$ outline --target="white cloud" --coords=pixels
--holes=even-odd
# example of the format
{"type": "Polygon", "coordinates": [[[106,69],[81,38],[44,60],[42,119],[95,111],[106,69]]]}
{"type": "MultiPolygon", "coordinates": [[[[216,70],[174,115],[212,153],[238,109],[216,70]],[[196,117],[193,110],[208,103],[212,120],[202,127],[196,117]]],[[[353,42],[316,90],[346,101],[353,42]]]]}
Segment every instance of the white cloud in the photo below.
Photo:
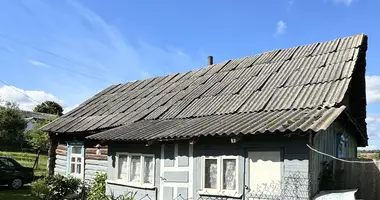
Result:
{"type": "Polygon", "coordinates": [[[42,91],[25,90],[11,86],[0,86],[0,99],[4,101],[8,101],[13,102],[19,104],[20,109],[30,111],[34,109],[34,108],[38,103],[34,101],[42,102],[47,100],[51,101],[55,101],[61,105],[63,105],[64,101],[59,99],[53,95],[49,93],[42,91]],[[20,93],[23,93],[29,96],[30,98],[22,94],[20,93]],[[35,101],[31,100],[34,99],[35,101]]]}
{"type": "Polygon", "coordinates": [[[380,76],[366,76],[366,94],[367,102],[370,103],[380,103],[380,76]]]}
{"type": "Polygon", "coordinates": [[[370,145],[366,147],[358,147],[358,150],[363,151],[375,150],[380,149],[376,146],[374,145],[370,145]]]}
{"type": "Polygon", "coordinates": [[[380,146],[380,115],[374,114],[368,114],[367,119],[366,117],[367,127],[367,132],[369,139],[370,146],[364,148],[379,148],[380,146]]]}
{"type": "Polygon", "coordinates": [[[284,34],[286,31],[287,27],[286,23],[282,20],[281,20],[279,21],[278,21],[276,25],[276,29],[275,36],[278,36],[284,34]]]}
{"type": "Polygon", "coordinates": [[[334,3],[339,4],[343,4],[347,6],[349,6],[355,1],[353,0],[333,0],[334,3]]]}
{"type": "Polygon", "coordinates": [[[32,59],[29,59],[28,62],[29,63],[35,66],[42,67],[49,67],[51,66],[41,61],[36,60],[32,59]]]}

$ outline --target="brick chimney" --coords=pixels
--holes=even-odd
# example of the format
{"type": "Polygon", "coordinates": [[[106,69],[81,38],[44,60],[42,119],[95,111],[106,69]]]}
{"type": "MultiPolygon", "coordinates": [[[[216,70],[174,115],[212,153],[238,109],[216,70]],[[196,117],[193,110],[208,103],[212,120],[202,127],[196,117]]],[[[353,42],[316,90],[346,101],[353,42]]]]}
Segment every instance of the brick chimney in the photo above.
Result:
{"type": "Polygon", "coordinates": [[[213,63],[213,56],[208,56],[208,65],[212,65],[213,63]]]}

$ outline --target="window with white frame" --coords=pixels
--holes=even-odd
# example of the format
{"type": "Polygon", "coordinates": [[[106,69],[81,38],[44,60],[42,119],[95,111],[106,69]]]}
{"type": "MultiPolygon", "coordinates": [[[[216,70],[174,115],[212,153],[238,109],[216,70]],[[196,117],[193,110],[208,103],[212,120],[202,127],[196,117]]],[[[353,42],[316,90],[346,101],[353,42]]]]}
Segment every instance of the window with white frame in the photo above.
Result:
{"type": "Polygon", "coordinates": [[[117,180],[126,183],[137,185],[154,185],[154,155],[142,154],[118,153],[117,154],[117,180]]]}
{"type": "Polygon", "coordinates": [[[82,146],[78,145],[74,145],[69,147],[71,148],[70,151],[70,168],[69,170],[70,174],[75,175],[81,175],[82,173],[83,164],[82,163],[83,159],[82,152],[82,146]]]}
{"type": "Polygon", "coordinates": [[[202,166],[203,174],[203,189],[206,190],[222,192],[223,191],[227,191],[236,192],[238,187],[237,185],[238,167],[238,158],[235,156],[220,156],[218,157],[204,157],[202,166]]]}

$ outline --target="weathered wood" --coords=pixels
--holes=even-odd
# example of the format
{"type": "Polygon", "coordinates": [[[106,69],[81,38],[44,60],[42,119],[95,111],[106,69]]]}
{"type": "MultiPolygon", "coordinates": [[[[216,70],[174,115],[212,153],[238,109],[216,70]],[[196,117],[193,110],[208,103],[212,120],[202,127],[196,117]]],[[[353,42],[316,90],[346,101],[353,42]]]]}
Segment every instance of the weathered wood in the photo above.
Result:
{"type": "Polygon", "coordinates": [[[66,170],[64,169],[59,168],[55,168],[55,172],[53,173],[58,174],[65,175],[66,174],[66,170]]]}
{"type": "Polygon", "coordinates": [[[57,147],[57,149],[58,149],[62,150],[67,151],[67,145],[63,144],[59,144],[57,147]]]}
{"type": "Polygon", "coordinates": [[[54,175],[54,171],[55,165],[56,150],[58,145],[58,143],[53,134],[52,133],[50,138],[51,140],[48,155],[48,174],[50,175],[54,175]]]}
{"type": "Polygon", "coordinates": [[[67,159],[66,155],[62,156],[63,155],[56,155],[56,159],[58,159],[65,160],[66,162],[66,157],[67,159]]]}
{"type": "MultiPolygon", "coordinates": [[[[98,149],[96,148],[86,148],[86,154],[92,154],[96,155],[96,153],[98,149]]],[[[108,149],[100,149],[101,156],[102,155],[107,155],[108,153],[108,149]]]]}
{"type": "Polygon", "coordinates": [[[335,160],[334,163],[335,169],[334,178],[336,182],[339,189],[358,189],[356,194],[356,198],[360,199],[373,200],[379,199],[380,195],[380,162],[376,161],[372,163],[370,159],[365,159],[367,160],[360,159],[360,161],[366,161],[371,163],[351,163],[343,162],[335,160]]]}
{"type": "Polygon", "coordinates": [[[66,162],[67,164],[66,160],[57,159],[56,162],[56,168],[59,164],[59,166],[65,166],[66,168],[66,162]]]}
{"type": "Polygon", "coordinates": [[[88,154],[90,155],[86,155],[85,158],[85,159],[100,160],[107,160],[107,155],[98,155],[88,154]]]}
{"type": "Polygon", "coordinates": [[[100,171],[107,171],[107,167],[102,166],[98,165],[86,165],[85,168],[85,170],[89,170],[100,171]]]}
{"type": "Polygon", "coordinates": [[[56,153],[57,155],[66,156],[67,152],[67,151],[59,149],[56,149],[56,153]]]}
{"type": "Polygon", "coordinates": [[[86,159],[85,162],[86,165],[97,165],[107,167],[108,165],[108,164],[107,160],[96,160],[86,159]]]}

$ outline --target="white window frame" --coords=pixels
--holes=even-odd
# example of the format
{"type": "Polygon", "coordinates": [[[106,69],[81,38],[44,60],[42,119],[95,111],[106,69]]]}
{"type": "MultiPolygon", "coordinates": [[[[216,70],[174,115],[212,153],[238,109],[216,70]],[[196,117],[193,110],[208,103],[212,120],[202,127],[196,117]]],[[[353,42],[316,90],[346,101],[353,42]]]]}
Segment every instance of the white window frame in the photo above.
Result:
{"type": "Polygon", "coordinates": [[[83,149],[83,145],[79,145],[73,144],[74,145],[70,145],[69,165],[69,175],[83,179],[84,171],[84,162],[83,149]],[[76,148],[80,148],[81,152],[79,153],[73,153],[73,151],[72,151],[74,147],[76,148]],[[81,168],[80,172],[77,172],[77,165],[80,165],[81,167],[81,168]],[[75,164],[74,165],[74,173],[72,173],[72,164],[75,164]],[[77,162],[78,157],[79,158],[81,159],[81,162],[77,162]],[[74,163],[72,162],[72,158],[75,158],[75,162],[74,163]]]}
{"type": "Polygon", "coordinates": [[[131,186],[149,188],[154,187],[155,179],[155,165],[156,163],[154,154],[147,154],[135,153],[117,152],[116,155],[116,164],[114,178],[115,183],[126,185],[130,185],[131,186]],[[133,182],[130,181],[131,169],[131,157],[133,156],[140,156],[140,181],[139,183],[133,182]],[[153,172],[152,183],[144,183],[144,163],[145,157],[151,157],[153,160],[153,172]],[[127,178],[125,179],[119,179],[119,156],[122,155],[127,156],[127,168],[128,166],[127,173],[127,178]]]}
{"type": "Polygon", "coordinates": [[[218,194],[233,195],[238,193],[240,185],[239,184],[239,178],[238,180],[239,174],[239,160],[238,156],[202,156],[202,162],[201,166],[202,166],[201,170],[202,174],[202,189],[200,193],[209,194],[218,194]],[[236,164],[236,170],[235,177],[236,185],[235,190],[229,190],[223,189],[223,160],[227,160],[225,159],[231,160],[235,160],[236,164]],[[216,159],[217,161],[217,188],[215,189],[209,188],[205,188],[205,180],[206,176],[205,171],[206,164],[205,163],[207,159],[216,159]]]}

